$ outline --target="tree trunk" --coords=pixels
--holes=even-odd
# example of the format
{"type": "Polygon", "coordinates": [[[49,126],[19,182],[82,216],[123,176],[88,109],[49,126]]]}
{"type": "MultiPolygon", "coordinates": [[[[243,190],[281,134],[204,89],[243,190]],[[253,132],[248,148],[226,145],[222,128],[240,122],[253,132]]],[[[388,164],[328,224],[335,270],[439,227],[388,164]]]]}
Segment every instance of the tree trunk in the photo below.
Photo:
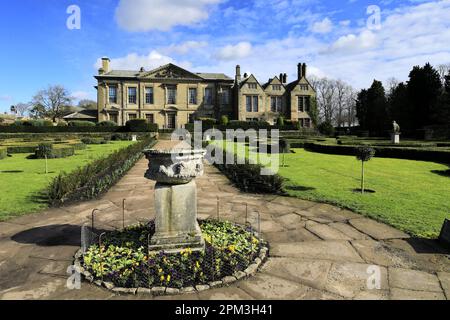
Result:
{"type": "Polygon", "coordinates": [[[45,173],[48,174],[48,162],[46,154],[45,157],[45,173]]]}
{"type": "Polygon", "coordinates": [[[364,194],[364,161],[362,161],[362,165],[361,180],[361,193],[364,194]]]}

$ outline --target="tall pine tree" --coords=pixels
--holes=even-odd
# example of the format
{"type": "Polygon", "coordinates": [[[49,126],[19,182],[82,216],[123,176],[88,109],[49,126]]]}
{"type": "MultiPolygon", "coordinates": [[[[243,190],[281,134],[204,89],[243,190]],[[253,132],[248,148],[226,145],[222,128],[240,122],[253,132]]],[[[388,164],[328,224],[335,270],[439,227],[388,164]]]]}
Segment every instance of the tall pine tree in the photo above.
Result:
{"type": "Polygon", "coordinates": [[[412,125],[413,129],[420,129],[427,125],[433,124],[435,121],[438,108],[439,97],[441,96],[442,90],[442,85],[438,71],[432,67],[428,62],[424,67],[415,66],[409,75],[409,80],[407,85],[408,89],[408,100],[410,107],[412,125]]]}

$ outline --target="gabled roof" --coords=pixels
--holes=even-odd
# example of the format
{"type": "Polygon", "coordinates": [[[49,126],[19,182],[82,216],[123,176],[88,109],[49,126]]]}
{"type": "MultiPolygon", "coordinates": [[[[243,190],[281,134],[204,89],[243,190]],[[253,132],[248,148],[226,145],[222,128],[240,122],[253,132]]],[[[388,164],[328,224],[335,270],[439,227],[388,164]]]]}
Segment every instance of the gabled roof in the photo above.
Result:
{"type": "Polygon", "coordinates": [[[280,79],[276,76],[274,78],[270,78],[267,83],[263,84],[262,86],[265,90],[269,85],[273,84],[274,81],[277,80],[280,82],[276,84],[278,84],[282,85],[284,88],[285,86],[280,79]]]}
{"type": "Polygon", "coordinates": [[[315,89],[307,79],[306,77],[302,77],[301,79],[298,79],[290,83],[285,86],[287,90],[291,90],[300,83],[300,81],[304,79],[311,88],[315,91],[315,89]]]}
{"type": "Polygon", "coordinates": [[[248,81],[249,83],[249,80],[254,80],[254,82],[255,82],[262,88],[261,84],[259,82],[253,74],[252,74],[246,78],[244,78],[244,79],[240,81],[240,83],[239,84],[241,89],[248,81]]]}
{"type": "Polygon", "coordinates": [[[99,75],[95,76],[95,78],[117,78],[140,79],[146,78],[167,79],[176,79],[199,80],[227,81],[233,81],[233,79],[222,73],[193,73],[172,63],[169,63],[149,71],[117,70],[112,70],[106,73],[99,75]]]}
{"type": "Polygon", "coordinates": [[[95,120],[97,120],[97,110],[82,110],[84,111],[75,112],[63,117],[63,119],[68,119],[66,120],[75,119],[95,120]]]}

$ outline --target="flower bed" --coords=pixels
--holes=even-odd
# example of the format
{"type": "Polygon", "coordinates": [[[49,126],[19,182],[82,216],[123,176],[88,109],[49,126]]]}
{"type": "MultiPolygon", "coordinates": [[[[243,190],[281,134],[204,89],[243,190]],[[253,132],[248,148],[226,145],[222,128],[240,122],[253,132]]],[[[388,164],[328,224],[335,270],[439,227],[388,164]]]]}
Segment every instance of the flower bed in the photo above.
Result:
{"type": "Polygon", "coordinates": [[[163,252],[152,254],[147,254],[148,240],[154,232],[154,222],[144,225],[138,225],[127,228],[123,231],[113,231],[102,237],[102,246],[93,245],[79,258],[79,262],[87,279],[119,292],[129,292],[134,293],[138,290],[151,293],[177,293],[192,290],[202,290],[232,282],[255,273],[267,254],[267,249],[263,241],[258,238],[247,228],[228,222],[207,220],[199,222],[206,245],[204,252],[193,252],[189,247],[179,253],[168,254],[163,252]]]}

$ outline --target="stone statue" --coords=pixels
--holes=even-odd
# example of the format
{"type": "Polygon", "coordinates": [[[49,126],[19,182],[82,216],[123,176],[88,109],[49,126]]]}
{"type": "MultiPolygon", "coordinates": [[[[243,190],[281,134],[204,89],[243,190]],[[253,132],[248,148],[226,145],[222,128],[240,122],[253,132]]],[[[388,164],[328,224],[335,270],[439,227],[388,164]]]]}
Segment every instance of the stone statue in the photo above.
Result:
{"type": "Polygon", "coordinates": [[[394,122],[393,120],[393,132],[397,134],[400,133],[400,127],[395,120],[394,122]]]}

